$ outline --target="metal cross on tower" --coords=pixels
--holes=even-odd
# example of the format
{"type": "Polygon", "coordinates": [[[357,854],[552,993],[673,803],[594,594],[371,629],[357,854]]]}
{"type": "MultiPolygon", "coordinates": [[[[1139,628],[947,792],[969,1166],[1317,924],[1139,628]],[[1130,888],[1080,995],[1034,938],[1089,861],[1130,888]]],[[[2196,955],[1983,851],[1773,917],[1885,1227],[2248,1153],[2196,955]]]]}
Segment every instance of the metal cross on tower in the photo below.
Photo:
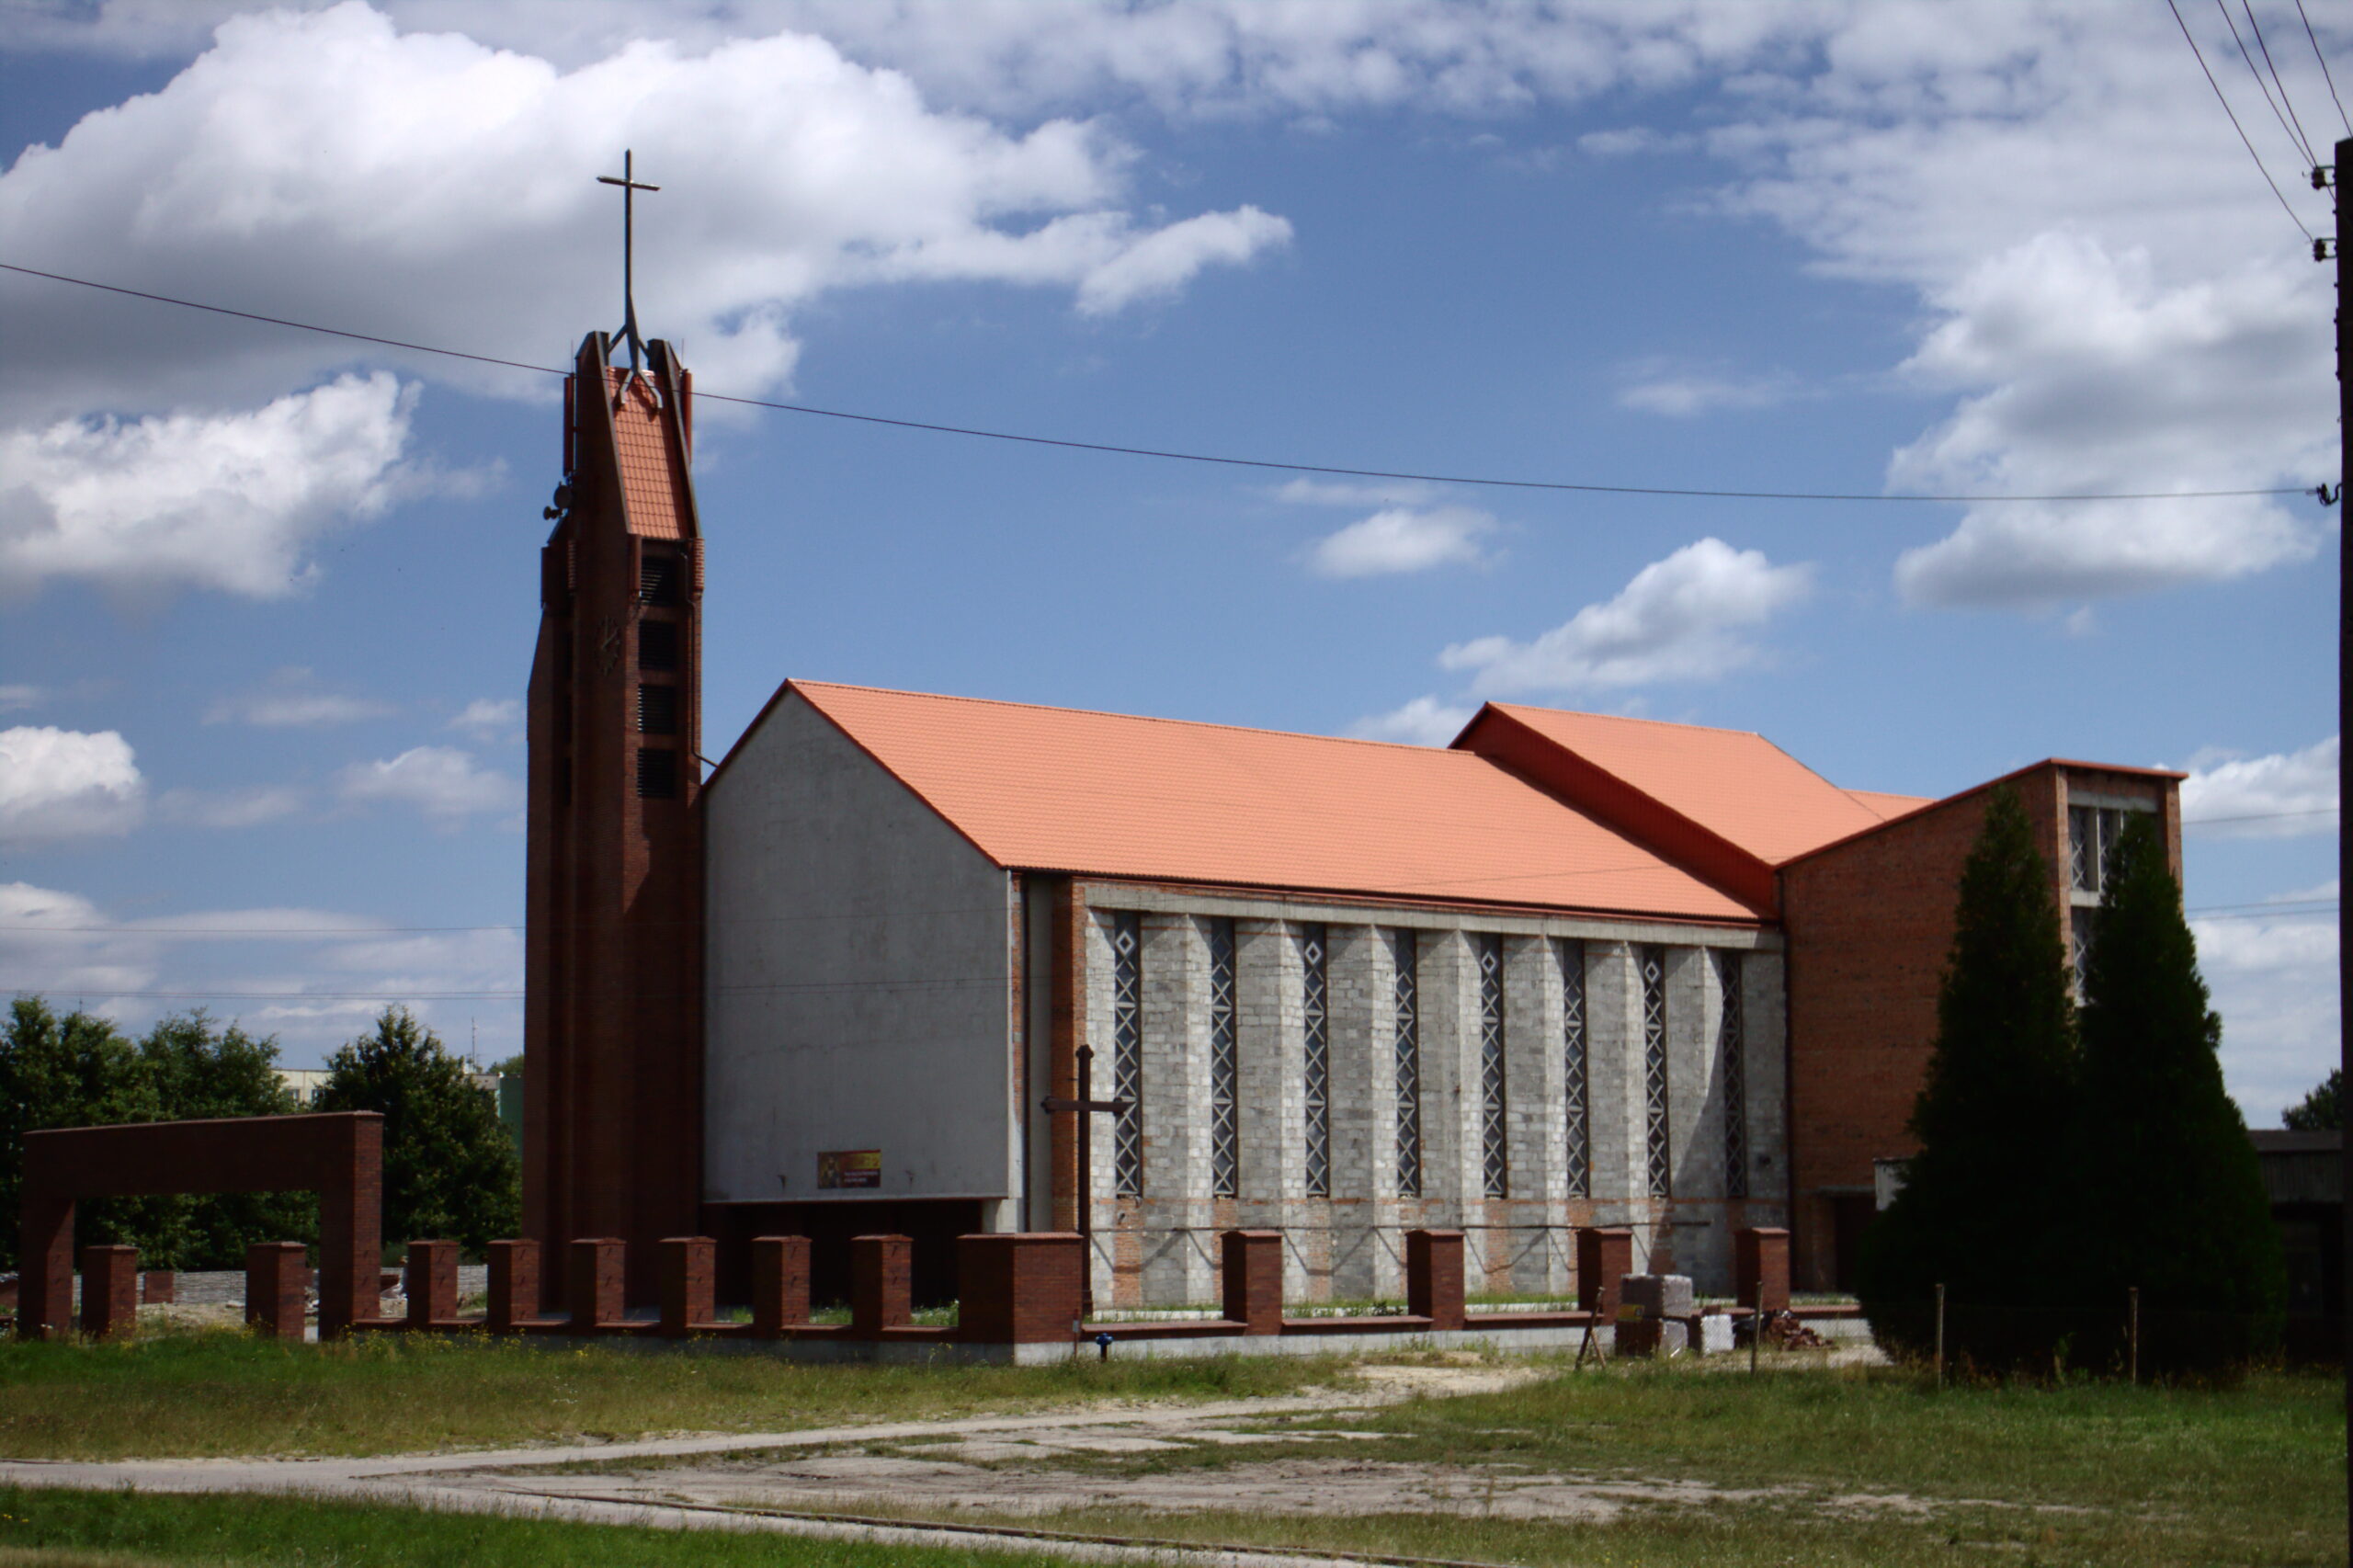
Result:
{"type": "Polygon", "coordinates": [[[597,176],[598,182],[621,187],[624,199],[624,292],[625,312],[621,333],[629,347],[631,375],[639,374],[642,347],[633,301],[633,198],[637,191],[657,191],[660,187],[635,181],[633,177],[633,150],[625,150],[623,176],[597,176]]]}

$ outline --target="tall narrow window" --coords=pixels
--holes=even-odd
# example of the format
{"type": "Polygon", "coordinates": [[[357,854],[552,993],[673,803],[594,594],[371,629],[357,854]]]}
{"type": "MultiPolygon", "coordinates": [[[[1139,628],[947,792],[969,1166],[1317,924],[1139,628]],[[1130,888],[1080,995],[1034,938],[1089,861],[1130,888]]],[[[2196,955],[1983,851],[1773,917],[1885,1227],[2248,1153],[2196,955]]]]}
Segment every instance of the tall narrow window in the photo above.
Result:
{"type": "Polygon", "coordinates": [[[1212,1195],[1230,1198],[1238,1195],[1238,1047],[1235,1013],[1235,944],[1233,921],[1215,918],[1208,923],[1211,1139],[1212,1195]]]}
{"type": "Polygon", "coordinates": [[[1665,956],[1663,948],[1646,946],[1638,949],[1643,1004],[1643,1025],[1644,1055],[1646,1160],[1648,1188],[1651,1197],[1670,1196],[1672,1182],[1665,985],[1665,956]]]}
{"type": "Polygon", "coordinates": [[[2068,910],[2070,927],[2070,958],[2073,984],[2076,999],[2081,1002],[2084,993],[2088,960],[2095,939],[2099,912],[2098,906],[2076,905],[2068,910]]]}
{"type": "Polygon", "coordinates": [[[1566,1194],[1576,1199],[1590,1195],[1589,1103],[1588,1099],[1585,952],[1582,941],[1565,940],[1554,944],[1561,978],[1563,1001],[1565,1165],[1566,1194]]]}
{"type": "Polygon", "coordinates": [[[641,670],[651,672],[669,672],[678,669],[679,653],[679,624],[675,621],[647,619],[638,622],[639,663],[641,670]]]}
{"type": "Polygon", "coordinates": [[[1718,1074],[1722,1092],[1724,1128],[1724,1188],[1727,1198],[1746,1198],[1748,1189],[1745,1020],[1742,992],[1743,960],[1738,953],[1718,950],[1714,955],[1722,996],[1717,1040],[1718,1074]]]}
{"type": "Polygon", "coordinates": [[[678,754],[672,750],[643,747],[637,754],[636,778],[637,792],[639,798],[655,800],[676,799],[678,793],[678,754]]]}
{"type": "Polygon", "coordinates": [[[1482,1129],[1483,1192],[1490,1199],[1508,1196],[1508,1132],[1506,1108],[1504,962],[1501,937],[1483,934],[1473,938],[1477,962],[1481,1050],[1482,1129]]]}
{"type": "Polygon", "coordinates": [[[2075,890],[2097,894],[2104,890],[2106,856],[2121,833],[2124,812],[2115,808],[2072,806],[2069,811],[2071,883],[2075,890]]]}
{"type": "Polygon", "coordinates": [[[1422,1190],[1422,1153],[1418,1029],[1417,939],[1415,932],[1406,929],[1388,933],[1393,961],[1392,1018],[1396,1190],[1400,1198],[1419,1198],[1422,1190]]]}
{"type": "Polygon", "coordinates": [[[1118,1197],[1141,1197],[1143,1178],[1143,1152],[1142,1111],[1142,1050],[1141,1005],[1142,975],[1141,918],[1135,911],[1114,913],[1110,937],[1112,955],[1112,1063],[1114,1097],[1129,1102],[1129,1108],[1118,1115],[1115,1125],[1115,1189],[1118,1197]]]}
{"type": "Polygon", "coordinates": [[[667,607],[678,604],[682,562],[676,554],[647,550],[641,558],[640,602],[650,606],[667,607]]]}
{"type": "Polygon", "coordinates": [[[1299,940],[1302,976],[1304,1171],[1306,1195],[1313,1197],[1330,1196],[1330,1064],[1327,1001],[1327,930],[1321,924],[1303,926],[1299,940]]]}
{"type": "Polygon", "coordinates": [[[642,682],[638,690],[638,727],[641,733],[659,735],[672,735],[677,733],[677,706],[678,687],[642,682]]]}

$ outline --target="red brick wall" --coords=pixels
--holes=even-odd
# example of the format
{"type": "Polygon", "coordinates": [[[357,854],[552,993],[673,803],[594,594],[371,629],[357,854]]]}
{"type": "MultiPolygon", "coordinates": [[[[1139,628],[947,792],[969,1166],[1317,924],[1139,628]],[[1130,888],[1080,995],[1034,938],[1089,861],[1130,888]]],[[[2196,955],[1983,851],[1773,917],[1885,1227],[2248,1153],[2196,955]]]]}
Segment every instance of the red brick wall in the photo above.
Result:
{"type": "Polygon", "coordinates": [[[1929,807],[1781,868],[1787,971],[1792,1278],[1797,1290],[1827,1290],[1839,1273],[1834,1244],[1834,1200],[1872,1187],[1874,1159],[1907,1157],[1916,1147],[1905,1129],[1935,1042],[1938,994],[1949,950],[1961,869],[1980,832],[1993,789],[2015,788],[2052,869],[2052,892],[2066,925],[2068,786],[2154,800],[2162,810],[2179,875],[2177,780],[2168,774],[2044,763],[1929,807]]]}
{"type": "Polygon", "coordinates": [[[904,1235],[877,1234],[854,1237],[851,1244],[851,1306],[852,1334],[861,1336],[875,1336],[884,1330],[906,1326],[912,1320],[912,1241],[904,1235]]]}
{"type": "Polygon", "coordinates": [[[1247,1335],[1279,1334],[1281,1328],[1283,1233],[1268,1230],[1226,1230],[1221,1237],[1221,1281],[1225,1318],[1243,1324],[1247,1335]]]}
{"type": "Polygon", "coordinates": [[[1009,1233],[965,1235],[959,1240],[961,1290],[959,1337],[968,1342],[995,1344],[1044,1343],[1069,1341],[1079,1314],[1082,1253],[1076,1234],[1051,1233],[1009,1233]]]}
{"type": "Polygon", "coordinates": [[[1434,1330],[1461,1329],[1465,1321],[1463,1235],[1459,1230],[1422,1230],[1406,1232],[1407,1309],[1412,1315],[1428,1318],[1434,1330]]]}

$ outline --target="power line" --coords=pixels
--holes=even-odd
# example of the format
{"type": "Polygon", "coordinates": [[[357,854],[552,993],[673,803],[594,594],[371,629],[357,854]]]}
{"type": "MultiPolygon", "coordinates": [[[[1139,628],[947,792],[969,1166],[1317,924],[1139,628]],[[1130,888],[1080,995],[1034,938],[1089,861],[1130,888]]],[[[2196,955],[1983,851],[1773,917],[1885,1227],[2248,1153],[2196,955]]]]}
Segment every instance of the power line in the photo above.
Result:
{"type": "Polygon", "coordinates": [[[2353,135],[2353,117],[2347,117],[2342,99],[2337,95],[2328,65],[2304,9],[2303,0],[2296,0],[2296,6],[2316,59],[2320,65],[2332,99],[2339,110],[2340,119],[2345,125],[2348,135],[2353,135]]]}
{"type": "MultiPolygon", "coordinates": [[[[2006,494],[1793,492],[1653,486],[1529,480],[1366,469],[1127,446],[928,422],[699,391],[697,398],[782,412],[899,428],[1089,452],[1314,475],[1536,491],[1706,499],[1961,505],[2019,503],[2053,504],[2272,496],[2312,494],[2308,487],[2290,486],[2139,492],[2006,494]]],[[[1,262],[0,270],[273,325],[420,353],[546,374],[569,375],[566,369],[340,329],[145,291],[1,262]]]]}
{"type": "Polygon", "coordinates": [[[2331,805],[2306,809],[2218,817],[2188,817],[2183,819],[2182,825],[2186,826],[2274,820],[2318,815],[2336,815],[2339,807],[2331,805]]]}
{"type": "Polygon", "coordinates": [[[2290,203],[2269,173],[2212,73],[2179,10],[2177,0],[2167,0],[2168,6],[2214,93],[2261,175],[2281,206],[2308,242],[2315,237],[2290,203]]]}
{"type": "Polygon", "coordinates": [[[2216,0],[2241,53],[2277,119],[2289,136],[2292,146],[2302,154],[2308,167],[2319,162],[2288,99],[2284,83],[2280,80],[2252,13],[2250,0],[2242,0],[2243,7],[2279,92],[2278,102],[2273,101],[2271,88],[2266,85],[2261,72],[2256,68],[2244,41],[2228,13],[2226,0],[2216,0]]]}

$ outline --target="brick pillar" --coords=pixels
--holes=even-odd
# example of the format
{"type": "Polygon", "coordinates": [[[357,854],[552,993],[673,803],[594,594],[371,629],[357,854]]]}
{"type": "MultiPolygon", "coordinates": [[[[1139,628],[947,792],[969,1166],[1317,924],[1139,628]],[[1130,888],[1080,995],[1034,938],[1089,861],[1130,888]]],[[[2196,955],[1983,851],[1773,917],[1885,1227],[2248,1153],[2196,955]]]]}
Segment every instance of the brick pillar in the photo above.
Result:
{"type": "Polygon", "coordinates": [[[541,1247],[537,1240],[507,1240],[492,1241],[488,1249],[488,1295],[486,1326],[494,1332],[510,1332],[540,1318],[541,1303],[541,1247]]]}
{"type": "Polygon", "coordinates": [[[173,1269],[145,1270],[141,1276],[141,1301],[145,1304],[172,1304],[176,1300],[176,1274],[173,1269]]]}
{"type": "Polygon", "coordinates": [[[70,1326],[74,1265],[73,1247],[74,1204],[44,1191],[34,1191],[28,1183],[22,1200],[17,1331],[20,1337],[38,1338],[70,1326]]]}
{"type": "Polygon", "coordinates": [[[752,1241],[753,1332],[756,1337],[779,1338],[787,1328],[808,1324],[810,1317],[810,1240],[801,1236],[761,1236],[752,1241]]]}
{"type": "Polygon", "coordinates": [[[1747,1227],[1735,1232],[1735,1275],[1736,1301],[1759,1312],[1787,1311],[1790,1301],[1789,1232],[1783,1227],[1747,1227]]]}
{"type": "Polygon", "coordinates": [[[137,1301],[137,1248],[126,1245],[97,1245],[82,1249],[83,1289],[79,1324],[83,1334],[102,1339],[125,1335],[135,1331],[137,1301]]]}
{"type": "Polygon", "coordinates": [[[665,1237],[659,1242],[661,1331],[665,1336],[681,1337],[713,1324],[715,1318],[714,1267],[716,1243],[711,1237],[665,1237]]]}
{"type": "Polygon", "coordinates": [[[1222,1238],[1222,1265],[1224,1318],[1244,1324],[1245,1335],[1273,1335],[1280,1333],[1283,1278],[1282,1236],[1279,1231],[1235,1230],[1224,1232],[1222,1238]]]}
{"type": "Polygon", "coordinates": [[[358,1321],[377,1319],[381,1297],[381,1119],[371,1114],[354,1119],[344,1131],[350,1142],[324,1176],[319,1187],[319,1325],[322,1338],[338,1337],[358,1321]]]}
{"type": "Polygon", "coordinates": [[[574,1239],[569,1246],[566,1301],[571,1313],[571,1332],[590,1335],[620,1325],[627,1320],[624,1308],[626,1242],[620,1237],[574,1239]]]}
{"type": "Polygon", "coordinates": [[[1463,1235],[1459,1230],[1416,1230],[1406,1233],[1406,1283],[1409,1314],[1429,1319],[1433,1330],[1459,1330],[1465,1325],[1463,1235]]]}
{"type": "Polygon", "coordinates": [[[1604,1321],[1614,1321],[1621,1297],[1620,1283],[1632,1267],[1632,1232],[1626,1227],[1586,1228],[1577,1232],[1578,1303],[1582,1311],[1597,1313],[1604,1321]]]}
{"type": "Polygon", "coordinates": [[[305,1245],[297,1242],[250,1243],[246,1256],[245,1314],[247,1324],[263,1324],[276,1339],[299,1341],[304,1337],[305,1296],[308,1278],[305,1245]]]}
{"type": "Polygon", "coordinates": [[[972,1343],[1006,1344],[1067,1342],[1073,1338],[1079,1314],[1081,1250],[1076,1234],[1061,1233],[964,1234],[959,1238],[960,1339],[972,1343]]]}
{"type": "Polygon", "coordinates": [[[851,1240],[852,1290],[852,1333],[861,1336],[876,1336],[884,1329],[906,1326],[912,1321],[911,1289],[912,1241],[904,1235],[865,1235],[851,1240]]]}
{"type": "Polygon", "coordinates": [[[410,1331],[448,1324],[457,1320],[459,1246],[453,1240],[414,1240],[408,1244],[404,1280],[407,1301],[406,1326],[410,1331]]]}

